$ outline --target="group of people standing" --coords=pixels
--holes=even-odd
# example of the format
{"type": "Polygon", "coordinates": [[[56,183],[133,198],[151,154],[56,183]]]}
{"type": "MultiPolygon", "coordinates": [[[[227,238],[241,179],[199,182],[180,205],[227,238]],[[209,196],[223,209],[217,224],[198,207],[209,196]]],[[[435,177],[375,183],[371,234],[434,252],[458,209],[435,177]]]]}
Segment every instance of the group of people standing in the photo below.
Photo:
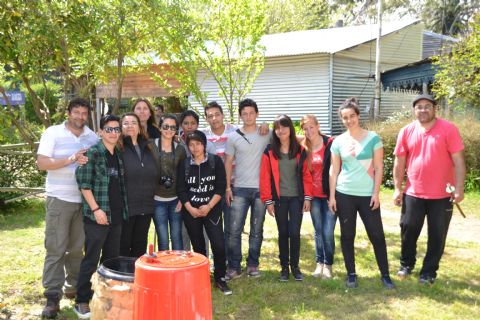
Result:
{"type": "MultiPolygon", "coordinates": [[[[279,281],[289,281],[290,273],[297,282],[305,279],[300,268],[300,232],[304,212],[310,212],[315,232],[316,266],[313,276],[331,279],[335,247],[334,232],[337,216],[340,224],[341,246],[347,272],[346,287],[358,287],[354,251],[357,211],[373,246],[383,286],[388,289],[396,288],[389,275],[387,251],[380,211],[379,193],[383,174],[383,144],[378,135],[361,127],[359,102],[351,97],[339,107],[339,116],[347,131],[334,139],[321,133],[319,123],[314,115],[305,115],[300,122],[304,136],[297,135],[292,121],[286,114],[276,117],[270,130],[268,124],[258,125],[259,109],[252,99],[241,100],[238,111],[242,126],[225,123],[222,107],[214,101],[205,106],[205,117],[210,127],[198,131],[199,116],[191,110],[184,111],[179,120],[175,115],[164,114],[157,126],[155,112],[148,99],[137,99],[131,111],[121,116],[107,115],[100,120],[99,138],[86,126],[90,110],[88,102],[82,99],[73,99],[68,106],[68,119],[65,123],[48,128],[42,136],[37,161],[39,168],[46,171],[47,211],[45,239],[46,254],[43,279],[47,301],[42,316],[48,318],[56,317],[62,295],[76,299],[75,311],[80,318],[89,318],[89,302],[92,296],[90,279],[100,262],[120,255],[138,257],[145,253],[152,217],[159,240],[158,250],[189,250],[191,245],[194,251],[206,255],[210,246],[213,254],[215,286],[225,295],[233,294],[227,282],[246,274],[252,278],[260,277],[260,260],[266,211],[277,222],[280,268],[279,281]],[[250,210],[249,246],[245,269],[242,269],[242,235],[250,210]]],[[[395,204],[402,205],[401,231],[402,245],[401,267],[397,275],[403,279],[412,272],[416,260],[416,243],[426,215],[429,228],[428,248],[420,275],[420,283],[433,283],[443,251],[452,210],[452,201],[462,201],[465,171],[462,140],[454,125],[435,116],[436,103],[432,96],[421,95],[412,102],[416,120],[400,132],[395,151],[395,204]],[[456,187],[452,195],[444,190],[447,183],[456,187]],[[403,181],[406,172],[407,180],[404,194],[403,181]]]]}

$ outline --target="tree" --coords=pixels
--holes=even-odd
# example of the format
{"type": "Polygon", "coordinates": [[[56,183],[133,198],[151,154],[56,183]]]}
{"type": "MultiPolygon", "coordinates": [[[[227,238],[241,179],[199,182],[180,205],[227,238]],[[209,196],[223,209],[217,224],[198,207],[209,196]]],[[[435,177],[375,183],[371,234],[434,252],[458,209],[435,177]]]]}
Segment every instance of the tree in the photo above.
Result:
{"type": "Polygon", "coordinates": [[[463,33],[466,29],[468,23],[474,14],[480,10],[480,0],[426,0],[422,12],[422,20],[424,21],[427,28],[433,31],[441,34],[454,36],[463,33]]]}
{"type": "Polygon", "coordinates": [[[135,0],[112,0],[108,1],[92,1],[91,6],[96,11],[91,13],[95,16],[95,24],[97,33],[93,35],[91,44],[93,50],[96,55],[101,55],[100,67],[94,75],[96,79],[101,79],[105,81],[115,79],[117,90],[115,104],[111,112],[114,114],[118,113],[122,96],[123,80],[127,71],[135,68],[134,66],[136,57],[143,51],[143,44],[147,36],[146,29],[146,23],[147,17],[141,13],[144,9],[145,1],[135,0]]]}
{"type": "Polygon", "coordinates": [[[480,16],[479,12],[469,25],[471,29],[470,33],[466,36],[452,48],[451,54],[438,57],[435,64],[439,69],[436,75],[433,90],[439,97],[447,99],[449,103],[456,103],[460,106],[468,106],[480,108],[480,16]]]}
{"type": "Polygon", "coordinates": [[[173,93],[181,97],[191,93],[202,106],[207,102],[208,92],[202,92],[201,83],[208,78],[213,78],[219,89],[219,94],[226,100],[230,121],[234,120],[238,103],[251,89],[253,83],[263,68],[264,58],[264,49],[260,42],[265,29],[265,5],[263,1],[253,0],[200,0],[192,1],[178,0],[168,6],[158,3],[151,9],[156,11],[155,17],[160,17],[153,23],[151,31],[154,36],[155,41],[152,45],[158,57],[163,58],[167,63],[160,65],[160,72],[155,72],[154,78],[168,88],[168,80],[174,78],[180,82],[181,88],[173,93]]]}
{"type": "Polygon", "coordinates": [[[36,114],[46,128],[51,124],[51,116],[48,107],[42,98],[31,88],[34,82],[43,82],[47,74],[51,73],[55,68],[56,62],[60,52],[58,45],[55,20],[51,15],[51,9],[47,1],[26,1],[12,0],[2,6],[0,13],[0,54],[0,64],[6,67],[6,72],[2,74],[2,80],[14,83],[22,82],[31,97],[33,106],[36,114]]]}

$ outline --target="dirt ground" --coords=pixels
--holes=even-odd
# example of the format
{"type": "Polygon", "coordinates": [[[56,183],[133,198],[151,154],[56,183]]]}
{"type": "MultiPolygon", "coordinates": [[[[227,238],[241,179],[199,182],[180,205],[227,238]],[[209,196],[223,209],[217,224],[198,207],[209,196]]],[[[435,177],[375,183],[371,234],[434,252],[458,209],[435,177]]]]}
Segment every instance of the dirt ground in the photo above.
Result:
{"type": "MultiPolygon", "coordinates": [[[[448,233],[447,240],[453,240],[461,242],[474,242],[480,245],[480,219],[474,217],[470,217],[464,218],[455,208],[454,210],[448,233]]],[[[400,234],[399,220],[400,218],[400,211],[395,212],[382,210],[382,218],[385,231],[400,234]]],[[[427,230],[426,221],[422,231],[422,235],[426,234],[427,230]]]]}

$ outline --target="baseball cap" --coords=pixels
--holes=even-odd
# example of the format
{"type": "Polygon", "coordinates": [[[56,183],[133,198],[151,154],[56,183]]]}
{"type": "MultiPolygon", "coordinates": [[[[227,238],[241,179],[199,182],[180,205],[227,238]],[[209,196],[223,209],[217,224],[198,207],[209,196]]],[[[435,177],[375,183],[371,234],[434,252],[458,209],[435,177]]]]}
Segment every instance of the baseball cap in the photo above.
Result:
{"type": "Polygon", "coordinates": [[[432,102],[433,105],[436,105],[437,103],[433,96],[428,94],[421,94],[417,96],[413,101],[412,107],[415,107],[415,104],[420,100],[424,99],[429,101],[432,102]]]}

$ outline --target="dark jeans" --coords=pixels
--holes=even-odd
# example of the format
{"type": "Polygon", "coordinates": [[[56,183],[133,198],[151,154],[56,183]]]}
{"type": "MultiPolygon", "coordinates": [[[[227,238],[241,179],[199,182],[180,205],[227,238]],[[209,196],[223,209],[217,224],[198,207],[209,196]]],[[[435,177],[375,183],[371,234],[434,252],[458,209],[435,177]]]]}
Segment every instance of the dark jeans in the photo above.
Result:
{"type": "Polygon", "coordinates": [[[122,226],[121,224],[113,225],[101,225],[89,223],[84,223],[85,237],[85,255],[81,263],[77,286],[77,290],[76,303],[88,303],[94,293],[91,289],[91,277],[96,270],[99,263],[109,259],[119,257],[120,241],[122,226]],[[100,254],[102,255],[100,259],[100,254]]]}
{"type": "Polygon", "coordinates": [[[370,206],[371,196],[355,196],[343,194],[337,191],[336,194],[337,212],[339,219],[341,230],[341,245],[347,272],[349,274],[355,273],[354,241],[356,233],[356,228],[357,210],[363,222],[369,239],[373,246],[376,259],[379,268],[382,275],[388,275],[389,271],[386,244],[383,228],[380,209],[372,210],[370,206]]]}
{"type": "Polygon", "coordinates": [[[150,213],[145,215],[139,215],[131,216],[128,220],[123,222],[122,227],[121,239],[120,246],[120,255],[128,257],[139,257],[145,254],[147,246],[148,238],[148,233],[152,217],[150,213]]]}
{"type": "Polygon", "coordinates": [[[182,212],[182,217],[190,238],[194,252],[207,256],[205,241],[203,230],[205,229],[210,240],[210,245],[212,249],[215,270],[214,271],[215,282],[225,277],[226,269],[225,243],[224,239],[222,213],[221,203],[218,203],[209,213],[206,217],[195,218],[187,211],[183,207],[182,212]]]}
{"type": "Polygon", "coordinates": [[[401,220],[400,221],[402,246],[401,251],[401,265],[412,268],[416,265],[416,244],[424,223],[425,217],[427,217],[428,231],[428,236],[427,251],[423,261],[423,265],[420,274],[430,276],[435,278],[439,267],[439,263],[444,251],[446,239],[450,221],[452,216],[452,205],[450,198],[438,199],[423,199],[405,195],[403,203],[401,220]]]}
{"type": "Polygon", "coordinates": [[[250,208],[250,218],[249,247],[247,261],[247,266],[251,266],[258,267],[263,239],[263,228],[265,217],[265,207],[260,198],[259,189],[255,188],[247,188],[233,187],[233,201],[231,206],[229,228],[228,248],[230,256],[228,262],[230,268],[241,272],[242,250],[242,236],[248,212],[250,208]]]}
{"type": "Polygon", "coordinates": [[[297,197],[280,197],[280,200],[275,202],[275,219],[277,224],[278,232],[279,257],[282,268],[286,268],[289,265],[295,268],[299,266],[300,248],[300,232],[303,216],[302,208],[304,203],[297,197]]]}
{"type": "Polygon", "coordinates": [[[316,262],[328,265],[332,265],[334,260],[335,243],[334,232],[337,216],[329,210],[327,198],[320,198],[316,197],[312,199],[310,213],[315,232],[316,256],[316,262]]]}

